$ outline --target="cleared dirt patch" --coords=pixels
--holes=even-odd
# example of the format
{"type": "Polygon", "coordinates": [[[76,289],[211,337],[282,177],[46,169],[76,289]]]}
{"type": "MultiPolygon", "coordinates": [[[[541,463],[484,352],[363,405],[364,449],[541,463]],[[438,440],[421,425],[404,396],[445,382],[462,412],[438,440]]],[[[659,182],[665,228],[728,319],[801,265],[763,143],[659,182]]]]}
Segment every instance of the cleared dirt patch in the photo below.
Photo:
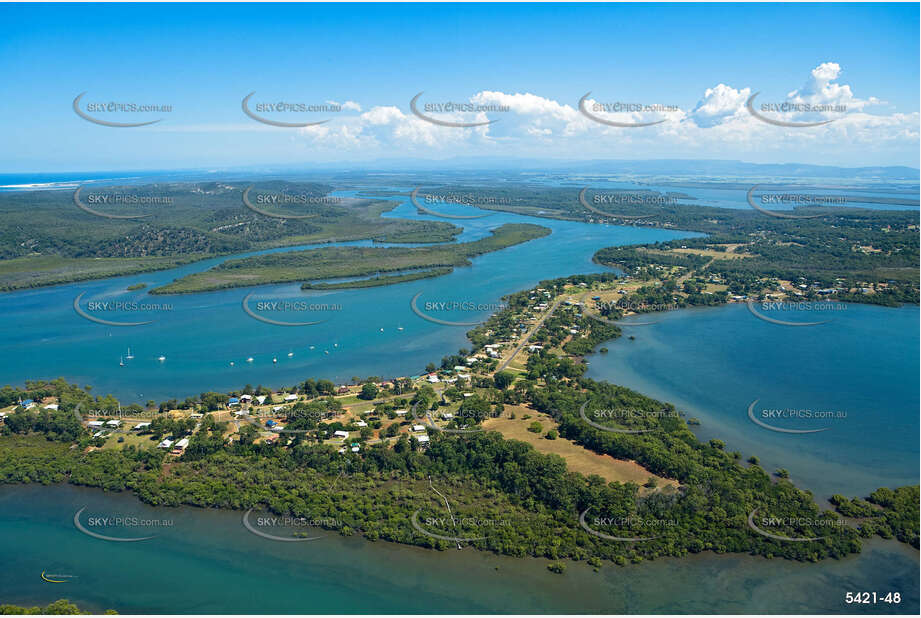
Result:
{"type": "Polygon", "coordinates": [[[658,488],[668,485],[678,488],[678,481],[663,478],[653,474],[633,461],[619,460],[607,455],[596,454],[562,437],[550,441],[544,437],[548,429],[556,429],[556,423],[548,416],[522,406],[506,406],[505,412],[500,418],[488,418],[482,423],[485,429],[500,432],[505,438],[519,440],[530,444],[541,453],[559,455],[567,461],[568,468],[584,475],[596,474],[609,481],[632,482],[642,485],[651,477],[656,478],[658,488]],[[527,428],[534,421],[540,422],[543,427],[541,434],[530,432],[527,428]],[[516,418],[508,418],[508,414],[514,410],[516,418]],[[532,418],[524,419],[528,414],[532,418]]]}

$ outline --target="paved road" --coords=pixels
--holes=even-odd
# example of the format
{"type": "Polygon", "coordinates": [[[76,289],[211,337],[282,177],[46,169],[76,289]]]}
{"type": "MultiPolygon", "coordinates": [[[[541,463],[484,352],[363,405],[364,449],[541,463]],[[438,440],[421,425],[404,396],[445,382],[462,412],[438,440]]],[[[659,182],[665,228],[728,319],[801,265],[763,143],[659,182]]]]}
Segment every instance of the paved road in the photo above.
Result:
{"type": "Polygon", "coordinates": [[[538,321],[524,337],[517,347],[513,351],[511,355],[497,370],[497,372],[504,371],[515,357],[527,344],[531,336],[543,325],[544,321],[552,315],[555,310],[564,299],[561,295],[548,310],[545,315],[541,317],[538,321]]]}

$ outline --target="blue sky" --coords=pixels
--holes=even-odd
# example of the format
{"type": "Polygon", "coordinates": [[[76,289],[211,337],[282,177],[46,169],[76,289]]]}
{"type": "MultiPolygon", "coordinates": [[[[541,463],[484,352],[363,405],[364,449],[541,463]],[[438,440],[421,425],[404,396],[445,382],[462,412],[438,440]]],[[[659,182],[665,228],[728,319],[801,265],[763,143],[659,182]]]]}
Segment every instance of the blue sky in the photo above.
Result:
{"type": "Polygon", "coordinates": [[[387,159],[474,157],[589,159],[626,158],[726,158],[760,162],[802,162],[841,165],[919,165],[919,4],[808,4],[761,5],[572,4],[152,5],[5,5],[0,5],[0,61],[4,83],[0,106],[0,172],[289,165],[337,161],[347,164],[387,159]],[[339,114],[264,114],[285,121],[330,119],[322,126],[297,129],[270,127],[242,114],[241,99],[255,90],[254,102],[350,103],[339,114]],[[79,118],[71,109],[73,98],[86,90],[85,100],[169,104],[171,113],[100,115],[119,122],[164,118],[156,125],[134,128],[106,128],[79,118]],[[789,122],[835,119],[825,126],[810,128],[779,127],[751,117],[743,103],[757,91],[759,103],[791,101],[844,105],[846,112],[773,114],[789,122]],[[430,115],[452,121],[501,120],[485,128],[441,127],[412,116],[408,101],[424,90],[423,102],[470,102],[508,107],[506,112],[430,115]],[[579,97],[590,91],[592,104],[619,102],[672,106],[673,112],[599,113],[600,118],[629,123],[666,120],[653,127],[614,128],[578,113],[579,97]]]}

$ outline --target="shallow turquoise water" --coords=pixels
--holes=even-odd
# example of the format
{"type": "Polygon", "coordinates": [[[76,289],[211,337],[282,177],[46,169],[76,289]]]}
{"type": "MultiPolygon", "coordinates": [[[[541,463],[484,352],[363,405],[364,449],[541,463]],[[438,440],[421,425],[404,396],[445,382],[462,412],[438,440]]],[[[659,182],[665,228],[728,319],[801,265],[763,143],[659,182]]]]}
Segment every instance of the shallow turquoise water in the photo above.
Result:
{"type": "MultiPolygon", "coordinates": [[[[433,551],[336,535],[305,543],[278,543],[254,536],[241,526],[241,513],[186,508],[172,509],[146,507],[128,495],[71,487],[0,487],[0,556],[15,557],[15,568],[5,568],[0,583],[0,602],[37,605],[64,597],[96,612],[110,607],[124,613],[697,613],[918,613],[918,554],[895,542],[868,542],[863,553],[843,560],[809,564],[732,555],[704,554],[619,567],[607,563],[597,574],[585,565],[571,562],[563,576],[546,571],[546,560],[505,558],[471,550],[433,551]],[[86,506],[80,522],[89,526],[89,517],[131,517],[172,520],[173,526],[150,529],[159,536],[148,541],[125,543],[103,541],[81,534],[72,523],[75,511],[86,506]],[[845,591],[901,592],[902,604],[853,607],[843,603],[845,591]],[[39,576],[44,571],[70,581],[62,584],[44,583],[39,576]]],[[[138,536],[139,528],[109,531],[112,536],[138,536]]]]}
{"type": "MultiPolygon", "coordinates": [[[[378,288],[329,291],[302,291],[299,284],[265,286],[189,295],[150,296],[145,290],[128,292],[125,287],[143,281],[150,289],[192,272],[200,272],[222,260],[214,259],[160,272],[0,294],[0,317],[5,329],[0,345],[0,383],[22,383],[25,379],[65,377],[77,383],[94,385],[94,393],[112,393],[125,402],[181,398],[208,390],[226,391],[247,385],[288,386],[312,377],[344,382],[355,376],[392,377],[419,374],[428,362],[434,362],[468,344],[464,335],[469,327],[437,325],[419,318],[410,310],[410,299],[421,291],[420,302],[450,302],[492,306],[505,294],[524,289],[543,279],[607,270],[590,260],[595,251],[605,246],[642,243],[698,235],[690,232],[596,225],[498,214],[463,222],[462,242],[487,236],[490,230],[509,222],[531,222],[553,229],[549,236],[472,259],[473,266],[458,268],[450,275],[378,288]],[[258,302],[301,302],[340,306],[337,310],[259,312],[258,302]],[[283,322],[325,321],[319,325],[295,327],[262,323],[245,314],[241,305],[248,293],[254,292],[249,306],[262,315],[283,322]],[[157,310],[90,311],[90,302],[161,303],[157,310]],[[93,316],[120,322],[154,321],[148,325],[128,327],[105,326],[80,317],[73,308],[74,298],[83,293],[79,306],[93,316]],[[130,346],[133,358],[119,364],[130,346]]],[[[445,311],[436,316],[449,321],[470,322],[486,319],[492,310],[445,311]]],[[[417,215],[406,199],[388,216],[429,220],[446,220],[417,215]]],[[[445,205],[441,211],[463,211],[466,207],[445,205]]]]}

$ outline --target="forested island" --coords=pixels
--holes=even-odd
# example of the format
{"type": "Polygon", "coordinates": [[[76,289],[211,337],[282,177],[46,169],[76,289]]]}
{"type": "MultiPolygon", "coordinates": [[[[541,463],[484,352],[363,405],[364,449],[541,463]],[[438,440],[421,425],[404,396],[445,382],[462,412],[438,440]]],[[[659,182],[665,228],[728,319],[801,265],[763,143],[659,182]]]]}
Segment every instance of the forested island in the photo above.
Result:
{"type": "Polygon", "coordinates": [[[228,260],[207,271],[191,274],[171,283],[151,290],[151,294],[193,293],[220,289],[297,281],[305,282],[303,287],[324,289],[383,285],[447,273],[457,266],[469,266],[470,258],[548,235],[550,229],[532,224],[506,224],[494,229],[488,237],[467,243],[440,244],[406,248],[400,247],[333,247],[271,254],[239,259],[228,260]],[[326,284],[311,284],[313,280],[371,277],[354,281],[326,284]],[[402,271],[421,271],[397,276],[377,277],[371,276],[402,271]]]}

